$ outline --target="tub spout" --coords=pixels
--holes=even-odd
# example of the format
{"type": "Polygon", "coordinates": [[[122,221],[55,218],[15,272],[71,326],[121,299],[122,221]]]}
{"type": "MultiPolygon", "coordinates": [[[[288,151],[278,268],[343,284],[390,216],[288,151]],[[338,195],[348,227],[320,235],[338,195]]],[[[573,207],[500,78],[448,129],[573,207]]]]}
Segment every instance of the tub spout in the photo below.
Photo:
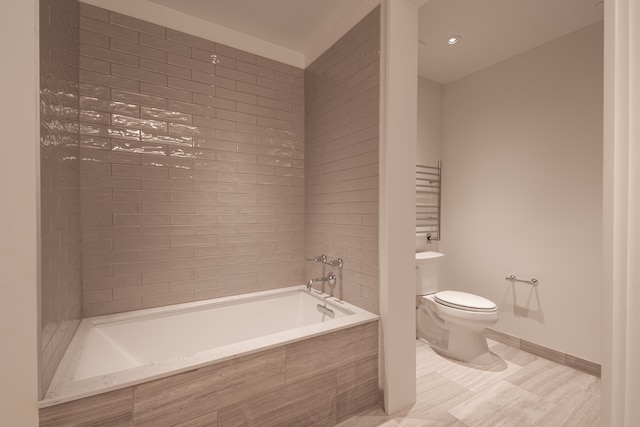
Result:
{"type": "Polygon", "coordinates": [[[328,283],[331,287],[335,286],[337,280],[335,274],[332,272],[330,272],[327,277],[323,277],[312,279],[308,282],[306,286],[307,290],[311,290],[312,289],[312,285],[316,283],[328,283]]]}

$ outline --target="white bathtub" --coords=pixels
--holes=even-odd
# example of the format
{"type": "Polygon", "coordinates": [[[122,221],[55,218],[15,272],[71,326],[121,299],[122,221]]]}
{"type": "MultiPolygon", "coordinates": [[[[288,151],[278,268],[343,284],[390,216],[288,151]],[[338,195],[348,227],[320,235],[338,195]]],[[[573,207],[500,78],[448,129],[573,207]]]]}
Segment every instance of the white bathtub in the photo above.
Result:
{"type": "Polygon", "coordinates": [[[294,287],[118,314],[87,318],[82,321],[59,366],[44,399],[40,403],[41,408],[137,384],[301,340],[375,320],[378,316],[323,294],[306,291],[304,286],[294,287]]]}

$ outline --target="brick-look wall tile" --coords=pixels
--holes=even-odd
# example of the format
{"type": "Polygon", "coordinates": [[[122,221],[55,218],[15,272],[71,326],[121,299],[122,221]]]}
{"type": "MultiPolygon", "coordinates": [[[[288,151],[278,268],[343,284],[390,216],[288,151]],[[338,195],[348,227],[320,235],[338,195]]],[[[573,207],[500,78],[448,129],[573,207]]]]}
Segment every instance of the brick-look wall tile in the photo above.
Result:
{"type": "Polygon", "coordinates": [[[85,4],[80,9],[80,102],[82,246],[85,255],[83,315],[89,316],[300,284],[304,282],[304,124],[304,74],[302,70],[210,41],[85,4]]]}
{"type": "MultiPolygon", "coordinates": [[[[80,184],[78,125],[79,115],[78,58],[70,53],[78,50],[78,3],[73,0],[51,0],[40,4],[40,75],[41,134],[40,147],[41,191],[41,234],[42,242],[41,265],[41,365],[40,371],[43,391],[48,388],[54,373],[78,325],[81,314],[80,184]]],[[[89,64],[99,68],[101,64],[89,64]]]]}
{"type": "MultiPolygon", "coordinates": [[[[344,259],[342,294],[345,300],[375,313],[379,312],[379,289],[377,236],[378,232],[378,168],[380,12],[379,8],[373,11],[308,67],[305,73],[305,163],[307,192],[306,205],[306,257],[324,254],[344,259]]],[[[294,90],[298,79],[283,71],[276,69],[273,82],[260,77],[257,83],[276,90],[276,99],[297,100],[294,90]]],[[[308,277],[320,274],[320,267],[314,263],[307,263],[308,277]]],[[[275,127],[279,121],[262,118],[262,123],[275,127]]],[[[275,117],[283,119],[289,116],[281,113],[275,117]]]]}

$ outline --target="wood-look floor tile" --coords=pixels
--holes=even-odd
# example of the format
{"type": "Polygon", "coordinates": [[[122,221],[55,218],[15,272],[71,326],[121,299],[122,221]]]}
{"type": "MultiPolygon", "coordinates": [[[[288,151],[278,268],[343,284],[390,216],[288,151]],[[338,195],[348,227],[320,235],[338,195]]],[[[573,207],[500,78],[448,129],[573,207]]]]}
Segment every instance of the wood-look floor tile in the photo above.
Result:
{"type": "Polygon", "coordinates": [[[537,360],[509,376],[505,380],[541,397],[552,402],[560,402],[564,400],[569,396],[576,393],[583,394],[595,384],[599,383],[599,379],[566,366],[561,365],[538,357],[537,360]]]}
{"type": "Polygon", "coordinates": [[[556,404],[553,409],[539,420],[540,425],[547,426],[578,427],[595,427],[600,426],[600,380],[593,382],[587,390],[575,390],[572,392],[568,392],[564,399],[556,404]]]}
{"type": "Polygon", "coordinates": [[[416,340],[416,370],[422,375],[432,372],[439,372],[445,369],[448,369],[456,365],[455,361],[446,358],[433,351],[427,344],[420,340],[416,340]]]}
{"type": "Polygon", "coordinates": [[[438,373],[430,373],[417,379],[417,393],[416,404],[410,408],[395,415],[400,415],[404,413],[409,417],[418,418],[425,420],[435,420],[448,413],[448,410],[469,399],[475,394],[438,373]]]}
{"type": "Polygon", "coordinates": [[[347,420],[346,420],[335,427],[396,427],[400,425],[384,412],[382,408],[373,408],[373,409],[366,411],[347,420]]]}
{"type": "Polygon", "coordinates": [[[538,420],[545,414],[551,411],[555,405],[551,402],[546,400],[535,394],[503,381],[476,394],[450,410],[449,413],[467,425],[475,427],[494,427],[501,426],[540,427],[538,420]]]}
{"type": "Polygon", "coordinates": [[[490,343],[489,344],[490,352],[498,356],[504,360],[517,365],[522,366],[526,366],[530,363],[536,360],[538,357],[534,355],[505,344],[497,342],[490,343]]]}
{"type": "Polygon", "coordinates": [[[492,365],[488,367],[480,367],[456,361],[448,361],[445,366],[437,370],[438,373],[452,381],[473,392],[477,392],[496,384],[522,367],[506,361],[494,355],[494,361],[492,365]]]}
{"type": "Polygon", "coordinates": [[[339,427],[406,427],[410,426],[471,427],[521,426],[568,427],[595,427],[599,425],[600,391],[600,380],[593,376],[547,360],[493,340],[489,340],[490,350],[495,358],[492,366],[483,368],[451,360],[436,353],[424,342],[416,339],[417,393],[416,404],[389,416],[380,408],[365,412],[340,424],[339,427]]]}
{"type": "Polygon", "coordinates": [[[394,417],[392,420],[396,422],[398,426],[405,427],[469,427],[469,426],[451,415],[446,413],[437,417],[425,419],[426,418],[412,418],[414,417],[404,418],[394,417]]]}

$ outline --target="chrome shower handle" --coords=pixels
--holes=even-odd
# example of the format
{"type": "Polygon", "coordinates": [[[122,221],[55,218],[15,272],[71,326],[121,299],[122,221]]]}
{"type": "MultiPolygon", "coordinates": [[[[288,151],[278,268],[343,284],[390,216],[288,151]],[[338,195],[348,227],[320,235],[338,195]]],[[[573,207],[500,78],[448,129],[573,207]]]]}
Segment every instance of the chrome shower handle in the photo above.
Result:
{"type": "Polygon", "coordinates": [[[325,261],[325,264],[335,267],[342,268],[344,264],[342,258],[338,258],[331,261],[325,261]]]}
{"type": "Polygon", "coordinates": [[[326,255],[322,254],[313,258],[308,258],[305,260],[315,262],[327,263],[327,259],[326,255]]]}

